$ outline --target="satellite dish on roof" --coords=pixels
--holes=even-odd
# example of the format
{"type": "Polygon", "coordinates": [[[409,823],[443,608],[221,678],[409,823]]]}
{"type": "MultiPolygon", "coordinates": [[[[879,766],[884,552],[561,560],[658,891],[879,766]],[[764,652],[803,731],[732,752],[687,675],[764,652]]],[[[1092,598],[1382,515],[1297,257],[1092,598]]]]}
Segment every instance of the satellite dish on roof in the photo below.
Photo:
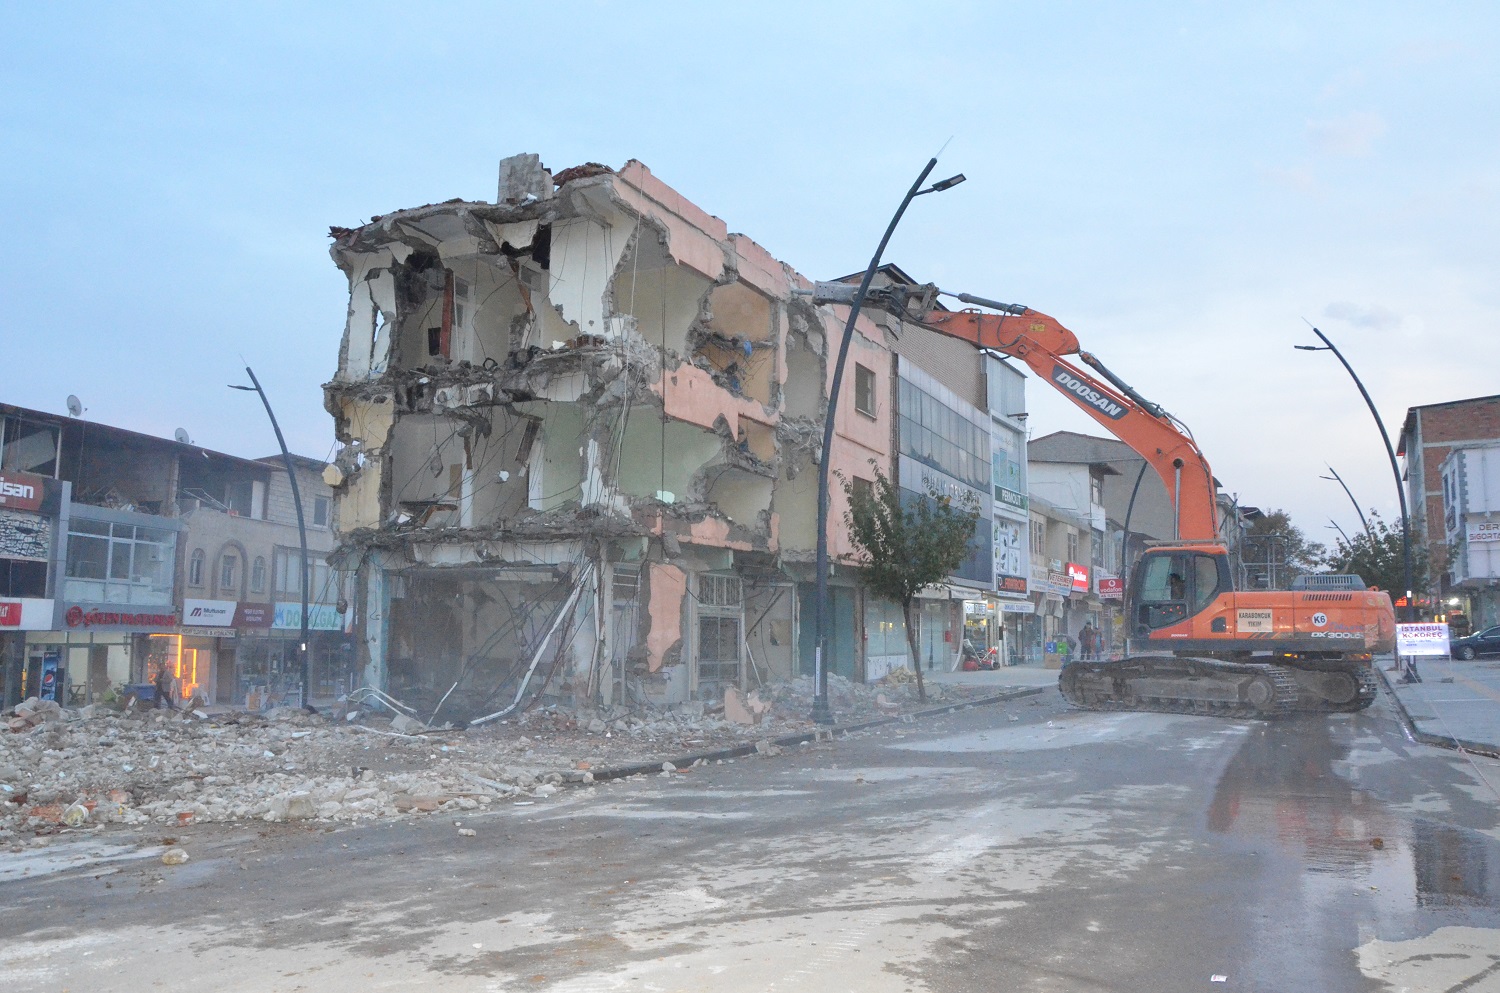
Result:
{"type": "Polygon", "coordinates": [[[177,442],[184,444],[192,444],[191,439],[186,429],[180,427],[174,430],[174,437],[177,442]]]}
{"type": "Polygon", "coordinates": [[[79,417],[85,410],[79,398],[75,395],[69,394],[66,400],[66,405],[68,413],[70,417],[79,417]]]}

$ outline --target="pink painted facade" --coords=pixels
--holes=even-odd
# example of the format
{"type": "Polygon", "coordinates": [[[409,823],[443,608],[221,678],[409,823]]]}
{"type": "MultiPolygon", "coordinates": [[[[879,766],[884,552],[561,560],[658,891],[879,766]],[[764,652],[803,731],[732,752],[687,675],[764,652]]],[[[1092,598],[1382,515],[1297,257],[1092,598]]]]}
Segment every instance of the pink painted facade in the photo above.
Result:
{"type": "MultiPolygon", "coordinates": [[[[667,703],[718,696],[756,670],[787,677],[799,670],[797,585],[810,579],[816,507],[817,455],[832,369],[825,355],[842,333],[845,311],[812,305],[792,291],[812,283],[631,160],[618,170],[589,164],[552,176],[533,155],[502,161],[496,202],[456,201],[395,212],[354,229],[332,228],[332,257],[350,281],[350,304],[337,373],[324,399],[345,445],[330,473],[344,526],[338,560],[361,578],[361,643],[368,681],[399,697],[457,684],[455,716],[492,685],[511,685],[529,668],[545,681],[526,690],[607,705],[636,694],[667,703]]],[[[847,477],[871,478],[870,460],[891,471],[891,352],[883,329],[860,319],[840,397],[832,468],[847,477]],[[856,365],[876,377],[874,410],[856,410],[856,365]]],[[[834,556],[848,556],[842,488],[834,485],[830,541],[834,556]]]]}

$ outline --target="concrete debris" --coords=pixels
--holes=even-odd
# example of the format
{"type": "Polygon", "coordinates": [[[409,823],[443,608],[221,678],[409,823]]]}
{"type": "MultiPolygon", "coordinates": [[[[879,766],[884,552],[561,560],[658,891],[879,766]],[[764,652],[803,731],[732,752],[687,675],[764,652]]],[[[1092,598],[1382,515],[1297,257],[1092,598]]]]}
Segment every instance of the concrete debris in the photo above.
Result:
{"type": "MultiPolygon", "coordinates": [[[[100,705],[86,711],[65,709],[47,701],[26,701],[0,721],[0,764],[0,847],[77,830],[169,824],[172,829],[218,823],[349,823],[483,808],[497,802],[525,802],[554,795],[569,785],[586,786],[614,779],[609,770],[655,766],[668,776],[681,773],[682,757],[752,746],[764,757],[781,754],[773,739],[811,730],[812,680],[806,677],[769,685],[738,699],[759,723],[737,723],[726,708],[697,705],[669,710],[547,707],[481,727],[428,729],[410,718],[381,716],[366,709],[322,715],[287,707],[266,714],[117,710],[100,705]]],[[[877,718],[893,703],[907,710],[915,706],[914,687],[863,686],[830,674],[831,704],[843,723],[877,718]]],[[[944,697],[972,691],[942,687],[944,697]]]]}

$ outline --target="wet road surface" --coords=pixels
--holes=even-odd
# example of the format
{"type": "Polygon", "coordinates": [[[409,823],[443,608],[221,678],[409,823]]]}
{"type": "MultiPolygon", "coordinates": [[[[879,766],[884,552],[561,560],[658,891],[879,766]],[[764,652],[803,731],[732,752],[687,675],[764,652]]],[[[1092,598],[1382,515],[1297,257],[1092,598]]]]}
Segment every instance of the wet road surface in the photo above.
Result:
{"type": "Polygon", "coordinates": [[[183,836],[194,860],[179,868],[159,865],[159,832],[102,834],[44,854],[0,855],[0,979],[8,990],[409,990],[426,983],[445,990],[959,991],[964,990],[1369,990],[1500,992],[1500,764],[1409,742],[1384,698],[1369,713],[1268,724],[1158,714],[1099,714],[1070,711],[1054,693],[766,757],[561,794],[553,799],[461,819],[476,837],[460,837],[452,817],[341,831],[259,824],[183,836]]]}

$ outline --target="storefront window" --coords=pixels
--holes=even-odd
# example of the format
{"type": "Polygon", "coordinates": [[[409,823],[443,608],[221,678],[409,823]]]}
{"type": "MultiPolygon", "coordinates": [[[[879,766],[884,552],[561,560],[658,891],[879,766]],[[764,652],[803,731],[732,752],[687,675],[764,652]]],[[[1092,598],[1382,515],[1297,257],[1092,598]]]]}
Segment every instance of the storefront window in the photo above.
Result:
{"type": "Polygon", "coordinates": [[[902,665],[908,665],[907,658],[910,654],[907,642],[905,623],[901,605],[871,596],[865,600],[866,656],[872,658],[880,656],[900,656],[902,665]]]}

